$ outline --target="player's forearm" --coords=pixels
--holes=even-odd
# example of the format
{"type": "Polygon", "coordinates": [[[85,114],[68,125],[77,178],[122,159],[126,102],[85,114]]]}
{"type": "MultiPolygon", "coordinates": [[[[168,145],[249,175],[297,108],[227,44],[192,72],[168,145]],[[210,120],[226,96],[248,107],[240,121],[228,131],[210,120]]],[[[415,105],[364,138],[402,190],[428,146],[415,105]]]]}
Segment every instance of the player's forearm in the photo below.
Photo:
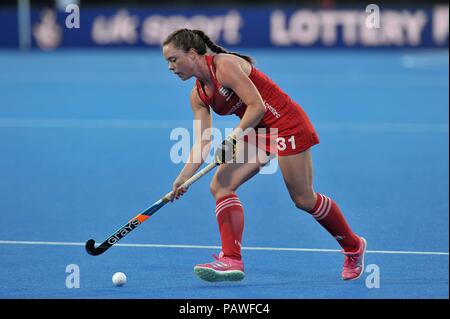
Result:
{"type": "Polygon", "coordinates": [[[193,146],[190,152],[189,157],[187,162],[182,170],[179,175],[184,177],[189,178],[195,174],[195,173],[200,167],[203,163],[205,158],[209,152],[211,145],[211,141],[197,141],[193,146]]]}
{"type": "Polygon", "coordinates": [[[250,128],[255,128],[259,124],[263,117],[265,113],[265,109],[264,105],[257,103],[248,105],[244,115],[236,128],[233,132],[235,136],[239,139],[244,131],[250,128]]]}

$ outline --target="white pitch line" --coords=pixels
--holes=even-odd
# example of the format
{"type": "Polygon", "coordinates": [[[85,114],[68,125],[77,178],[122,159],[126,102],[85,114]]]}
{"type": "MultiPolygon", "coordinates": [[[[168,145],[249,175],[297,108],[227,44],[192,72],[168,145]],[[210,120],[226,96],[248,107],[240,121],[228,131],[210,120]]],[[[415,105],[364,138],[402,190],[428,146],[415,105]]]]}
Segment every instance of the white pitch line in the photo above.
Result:
{"type": "MultiPolygon", "coordinates": [[[[173,129],[178,127],[191,129],[194,125],[192,121],[184,120],[151,120],[129,119],[94,119],[60,118],[0,118],[0,128],[34,128],[67,129],[133,129],[144,130],[173,129]]],[[[373,123],[367,122],[319,122],[315,125],[320,132],[340,132],[344,131],[355,132],[382,132],[405,133],[449,133],[449,123],[391,123],[377,122],[373,123]]],[[[234,127],[236,122],[226,121],[216,121],[216,127],[234,127]]]]}
{"type": "MultiPolygon", "coordinates": [[[[124,247],[155,248],[168,248],[191,249],[221,249],[220,246],[185,245],[156,244],[117,244],[113,246],[124,247]]],[[[0,245],[36,245],[59,246],[84,246],[86,243],[78,242],[58,242],[36,241],[18,241],[0,240],[0,245]]],[[[330,252],[335,253],[340,252],[340,250],[334,249],[321,249],[299,248],[259,247],[242,247],[243,250],[252,250],[281,251],[315,252],[330,252]]],[[[411,251],[395,251],[373,250],[367,250],[366,253],[379,254],[397,254],[420,255],[443,255],[448,256],[449,252],[433,252],[411,251]]]]}

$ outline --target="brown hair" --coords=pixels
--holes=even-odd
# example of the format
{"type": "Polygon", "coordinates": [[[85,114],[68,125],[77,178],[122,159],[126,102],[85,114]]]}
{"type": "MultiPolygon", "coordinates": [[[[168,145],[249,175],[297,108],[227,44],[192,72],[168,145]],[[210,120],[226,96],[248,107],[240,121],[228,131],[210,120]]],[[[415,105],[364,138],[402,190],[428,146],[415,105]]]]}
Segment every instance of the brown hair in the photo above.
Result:
{"type": "Polygon", "coordinates": [[[198,54],[202,55],[206,54],[208,48],[212,51],[216,53],[223,53],[232,54],[240,57],[244,59],[253,65],[255,63],[254,59],[249,56],[239,54],[235,52],[230,52],[223,48],[215,44],[203,31],[199,30],[193,30],[184,28],[177,30],[170,34],[162,44],[165,45],[172,43],[176,48],[184,50],[186,53],[189,49],[194,48],[198,54]]]}

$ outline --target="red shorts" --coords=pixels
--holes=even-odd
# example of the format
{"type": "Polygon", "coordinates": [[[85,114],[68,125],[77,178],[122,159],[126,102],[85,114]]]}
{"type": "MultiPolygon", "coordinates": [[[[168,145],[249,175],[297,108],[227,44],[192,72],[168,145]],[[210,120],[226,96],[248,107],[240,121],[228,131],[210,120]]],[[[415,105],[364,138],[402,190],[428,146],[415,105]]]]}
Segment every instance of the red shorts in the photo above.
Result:
{"type": "Polygon", "coordinates": [[[274,154],[280,156],[285,156],[298,154],[305,151],[320,142],[316,132],[307,115],[303,109],[296,103],[290,99],[283,104],[284,100],[279,101],[275,98],[265,105],[271,108],[264,115],[263,120],[259,123],[256,129],[248,131],[248,135],[245,135],[244,140],[247,144],[255,146],[269,154],[274,154]],[[272,105],[277,105],[276,110],[272,105]],[[276,111],[269,111],[271,109],[276,111]]]}
{"type": "Polygon", "coordinates": [[[282,108],[283,114],[278,118],[274,118],[270,121],[260,123],[265,128],[257,128],[253,134],[257,138],[250,133],[244,141],[250,144],[256,145],[260,149],[266,151],[266,153],[275,154],[279,156],[285,156],[298,154],[319,143],[319,138],[307,115],[299,105],[292,101],[282,108]]]}

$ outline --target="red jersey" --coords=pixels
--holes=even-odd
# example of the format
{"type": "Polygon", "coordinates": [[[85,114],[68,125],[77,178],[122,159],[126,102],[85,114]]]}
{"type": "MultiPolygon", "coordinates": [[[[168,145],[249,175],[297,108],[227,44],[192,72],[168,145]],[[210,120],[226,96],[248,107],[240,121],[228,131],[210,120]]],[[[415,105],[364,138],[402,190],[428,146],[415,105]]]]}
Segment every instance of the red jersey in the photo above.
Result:
{"type": "MultiPolygon", "coordinates": [[[[278,155],[289,155],[301,152],[318,143],[319,139],[311,123],[303,109],[284,92],[265,74],[252,66],[251,72],[248,77],[254,84],[263,99],[266,109],[264,116],[256,128],[278,128],[278,139],[288,139],[294,136],[297,140],[296,144],[288,145],[287,149],[278,149],[278,155]]],[[[212,96],[208,96],[203,87],[203,83],[197,79],[196,84],[197,91],[202,102],[216,113],[220,115],[228,115],[235,114],[241,119],[245,113],[247,106],[233,90],[224,87],[217,81],[214,60],[215,55],[204,55],[214,84],[214,90],[212,96]]]]}

